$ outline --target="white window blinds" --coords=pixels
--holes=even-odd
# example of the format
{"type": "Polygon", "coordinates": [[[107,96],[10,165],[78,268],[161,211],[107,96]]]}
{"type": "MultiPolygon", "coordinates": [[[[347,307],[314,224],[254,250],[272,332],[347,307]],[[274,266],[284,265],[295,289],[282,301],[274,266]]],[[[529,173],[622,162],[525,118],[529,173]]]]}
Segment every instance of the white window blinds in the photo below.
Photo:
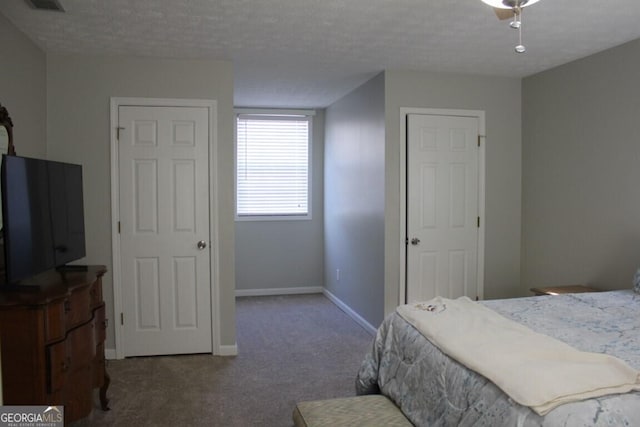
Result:
{"type": "Polygon", "coordinates": [[[309,215],[310,116],[303,116],[239,114],[237,120],[236,167],[237,206],[236,211],[237,217],[270,216],[305,216],[309,215]]]}

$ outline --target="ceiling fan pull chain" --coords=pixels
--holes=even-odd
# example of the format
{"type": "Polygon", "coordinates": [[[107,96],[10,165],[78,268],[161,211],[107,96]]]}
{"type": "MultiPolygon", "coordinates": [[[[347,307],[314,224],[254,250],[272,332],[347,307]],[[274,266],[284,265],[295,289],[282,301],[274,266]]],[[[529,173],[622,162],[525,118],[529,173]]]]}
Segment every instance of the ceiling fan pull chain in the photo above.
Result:
{"type": "Polygon", "coordinates": [[[522,43],[522,12],[523,11],[519,10],[519,24],[518,28],[519,38],[519,44],[515,47],[515,51],[518,53],[524,53],[526,50],[525,46],[522,43]]]}
{"type": "Polygon", "coordinates": [[[514,16],[513,20],[510,24],[510,27],[514,29],[518,29],[519,28],[521,24],[521,20],[520,16],[521,10],[518,6],[513,8],[514,16]]]}

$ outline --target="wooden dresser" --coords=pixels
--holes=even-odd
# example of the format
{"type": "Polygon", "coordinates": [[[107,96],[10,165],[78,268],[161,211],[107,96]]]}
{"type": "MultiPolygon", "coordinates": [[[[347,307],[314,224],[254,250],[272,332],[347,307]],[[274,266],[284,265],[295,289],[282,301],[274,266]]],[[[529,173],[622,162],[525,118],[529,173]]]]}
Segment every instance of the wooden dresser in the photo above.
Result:
{"type": "Polygon", "coordinates": [[[109,379],[105,369],[104,346],[107,323],[102,292],[102,277],[106,271],[105,266],[90,266],[84,271],[69,271],[65,272],[49,271],[24,281],[27,286],[9,290],[0,290],[0,337],[2,372],[3,405],[64,405],[65,424],[86,417],[93,409],[93,388],[100,388],[100,400],[103,411],[109,408],[106,395],[109,379]]]}

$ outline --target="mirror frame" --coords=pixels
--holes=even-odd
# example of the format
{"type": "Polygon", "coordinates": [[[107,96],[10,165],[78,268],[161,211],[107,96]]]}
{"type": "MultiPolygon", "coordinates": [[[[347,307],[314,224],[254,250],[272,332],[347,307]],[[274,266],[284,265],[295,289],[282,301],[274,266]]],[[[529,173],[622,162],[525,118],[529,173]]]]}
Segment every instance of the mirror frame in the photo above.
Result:
{"type": "Polygon", "coordinates": [[[15,148],[13,142],[13,124],[8,112],[6,108],[0,104],[0,126],[4,126],[7,131],[8,137],[7,153],[5,154],[11,155],[15,155],[15,148]]]}
{"type": "MultiPolygon", "coordinates": [[[[0,104],[0,125],[6,129],[8,137],[8,141],[6,150],[6,155],[16,155],[13,140],[13,123],[6,108],[0,104]]],[[[2,226],[2,222],[0,219],[0,283],[6,283],[5,272],[5,252],[2,226]]],[[[0,199],[0,209],[3,207],[0,199]]]]}

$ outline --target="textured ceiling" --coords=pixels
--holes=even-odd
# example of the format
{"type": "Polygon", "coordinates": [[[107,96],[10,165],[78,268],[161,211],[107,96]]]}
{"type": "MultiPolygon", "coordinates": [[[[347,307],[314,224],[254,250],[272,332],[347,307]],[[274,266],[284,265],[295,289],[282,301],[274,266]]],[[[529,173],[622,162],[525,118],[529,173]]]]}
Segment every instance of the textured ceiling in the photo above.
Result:
{"type": "Polygon", "coordinates": [[[524,10],[524,41],[528,53],[518,55],[512,50],[517,41],[517,32],[509,28],[508,21],[498,21],[491,9],[479,0],[77,0],[60,0],[67,13],[37,11],[29,8],[23,0],[1,0],[0,11],[46,52],[231,60],[235,70],[235,104],[240,106],[317,107],[326,106],[374,74],[385,69],[404,69],[521,77],[536,73],[640,37],[640,0],[543,0],[524,10]]]}

